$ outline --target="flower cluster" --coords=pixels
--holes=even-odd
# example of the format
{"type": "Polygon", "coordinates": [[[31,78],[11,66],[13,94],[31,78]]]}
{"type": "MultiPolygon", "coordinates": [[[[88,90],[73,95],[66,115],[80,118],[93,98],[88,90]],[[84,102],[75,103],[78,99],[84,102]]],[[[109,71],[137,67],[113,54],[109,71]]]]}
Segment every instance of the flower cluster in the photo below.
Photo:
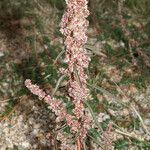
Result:
{"type": "Polygon", "coordinates": [[[65,107],[60,100],[55,99],[57,98],[52,98],[51,96],[46,94],[43,90],[40,89],[38,85],[36,85],[32,84],[31,80],[29,79],[28,78],[25,82],[25,85],[31,92],[39,97],[39,99],[43,99],[49,106],[49,107],[55,114],[57,116],[56,121],[58,121],[58,122],[63,120],[66,119],[67,124],[71,127],[72,131],[73,132],[77,132],[80,126],[80,123],[76,120],[75,119],[72,115],[68,114],[67,113],[65,107]]]}
{"type": "MultiPolygon", "coordinates": [[[[89,23],[86,18],[88,17],[89,13],[88,9],[87,8],[87,0],[66,0],[67,7],[65,13],[62,18],[61,25],[60,23],[61,28],[60,30],[61,32],[64,36],[64,43],[66,47],[65,56],[65,61],[68,65],[67,69],[62,68],[61,67],[60,72],[65,75],[69,77],[68,84],[68,92],[69,96],[75,107],[73,110],[73,115],[68,114],[66,111],[65,107],[60,100],[53,98],[49,95],[48,95],[36,85],[31,84],[33,83],[28,78],[25,82],[26,87],[34,94],[38,96],[40,98],[38,99],[43,99],[48,105],[49,103],[49,107],[56,115],[57,116],[56,121],[61,121],[65,119],[67,124],[68,125],[69,125],[73,134],[78,133],[80,140],[82,140],[86,137],[87,131],[89,127],[90,120],[87,114],[86,115],[84,104],[89,95],[89,90],[86,85],[86,81],[88,78],[86,74],[85,73],[85,69],[88,67],[90,59],[84,47],[84,45],[87,41],[86,31],[89,23]]],[[[64,141],[63,139],[65,138],[60,138],[62,142],[63,149],[65,149],[64,141]]]]}
{"type": "Polygon", "coordinates": [[[87,0],[66,0],[67,6],[65,13],[62,18],[61,24],[61,33],[64,35],[65,39],[64,43],[66,47],[65,58],[65,62],[69,63],[68,64],[68,68],[63,72],[69,77],[68,86],[69,87],[68,92],[70,97],[75,106],[75,108],[73,111],[78,120],[79,119],[82,120],[82,125],[80,128],[80,134],[82,133],[81,137],[85,137],[87,130],[85,124],[84,126],[84,121],[86,122],[90,119],[86,119],[86,121],[84,119],[85,115],[87,117],[85,113],[84,102],[85,102],[87,98],[89,93],[89,89],[86,86],[87,75],[85,73],[84,69],[87,68],[89,63],[90,59],[88,56],[84,47],[84,45],[87,41],[86,31],[89,23],[86,18],[88,17],[89,13],[88,9],[87,8],[87,0]]]}

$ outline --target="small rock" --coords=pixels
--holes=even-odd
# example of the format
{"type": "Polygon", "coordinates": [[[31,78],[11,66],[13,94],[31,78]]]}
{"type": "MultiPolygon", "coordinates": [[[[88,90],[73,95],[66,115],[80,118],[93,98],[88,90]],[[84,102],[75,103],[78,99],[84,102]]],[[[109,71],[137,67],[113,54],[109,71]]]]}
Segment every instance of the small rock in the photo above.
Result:
{"type": "Polygon", "coordinates": [[[33,128],[38,129],[41,127],[41,124],[34,124],[33,128]]]}
{"type": "Polygon", "coordinates": [[[4,55],[4,53],[2,52],[0,52],[0,57],[3,57],[4,55]]]}
{"type": "Polygon", "coordinates": [[[150,119],[146,119],[145,118],[144,123],[146,126],[150,126],[150,119]]]}
{"type": "Polygon", "coordinates": [[[34,129],[32,133],[35,135],[37,135],[39,131],[39,129],[34,129]]]}
{"type": "Polygon", "coordinates": [[[33,118],[29,118],[29,124],[33,124],[34,120],[33,118]]]}
{"type": "Polygon", "coordinates": [[[23,141],[21,145],[26,148],[29,148],[30,147],[30,143],[26,141],[24,141],[24,143],[23,141]]]}
{"type": "Polygon", "coordinates": [[[34,144],[33,147],[35,149],[39,146],[36,144],[34,144]]]}

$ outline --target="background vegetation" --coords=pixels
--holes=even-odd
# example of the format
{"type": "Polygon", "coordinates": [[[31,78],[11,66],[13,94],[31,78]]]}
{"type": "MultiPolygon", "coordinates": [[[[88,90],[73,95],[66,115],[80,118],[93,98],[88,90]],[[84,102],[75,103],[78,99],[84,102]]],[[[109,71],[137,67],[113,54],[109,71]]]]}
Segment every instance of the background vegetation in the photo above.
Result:
{"type": "MultiPolygon", "coordinates": [[[[89,0],[89,7],[91,14],[89,18],[90,24],[88,33],[89,41],[86,46],[91,56],[91,60],[89,68],[87,71],[89,78],[88,84],[91,91],[91,97],[93,98],[90,102],[93,112],[98,114],[103,113],[107,114],[111,117],[100,124],[103,126],[107,126],[108,122],[112,121],[124,132],[130,133],[139,130],[143,127],[140,118],[134,117],[129,113],[132,109],[132,105],[134,105],[143,120],[146,119],[150,119],[149,112],[150,114],[150,48],[150,0],[89,0]],[[128,114],[120,114],[120,112],[124,112],[128,114]]],[[[22,96],[27,95],[33,96],[28,92],[24,86],[24,80],[30,78],[33,82],[38,84],[49,92],[51,92],[60,76],[57,69],[65,65],[63,62],[63,55],[58,57],[64,48],[62,41],[62,36],[59,31],[59,23],[65,8],[65,4],[64,0],[1,0],[0,3],[0,84],[0,106],[0,120],[3,121],[7,118],[13,119],[12,115],[20,104],[22,96]]],[[[132,136],[128,135],[124,135],[116,139],[113,143],[114,148],[120,150],[132,149],[146,150],[150,149],[150,138],[141,139],[142,134],[132,136]]],[[[90,129],[89,135],[97,138],[98,134],[95,129],[90,129]]],[[[65,94],[66,89],[62,86],[57,90],[65,94]]],[[[147,131],[144,136],[148,135],[147,131]]],[[[145,128],[149,130],[149,126],[145,128]]]]}

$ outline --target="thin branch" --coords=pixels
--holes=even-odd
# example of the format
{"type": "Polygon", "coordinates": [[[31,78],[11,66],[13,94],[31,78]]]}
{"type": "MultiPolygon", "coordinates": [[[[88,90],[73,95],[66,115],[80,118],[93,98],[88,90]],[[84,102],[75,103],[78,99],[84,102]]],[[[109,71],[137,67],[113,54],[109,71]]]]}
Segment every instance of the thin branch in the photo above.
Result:
{"type": "Polygon", "coordinates": [[[60,85],[60,84],[62,81],[66,76],[67,75],[62,75],[57,82],[55,87],[53,91],[51,96],[54,97],[54,96],[60,85]]]}

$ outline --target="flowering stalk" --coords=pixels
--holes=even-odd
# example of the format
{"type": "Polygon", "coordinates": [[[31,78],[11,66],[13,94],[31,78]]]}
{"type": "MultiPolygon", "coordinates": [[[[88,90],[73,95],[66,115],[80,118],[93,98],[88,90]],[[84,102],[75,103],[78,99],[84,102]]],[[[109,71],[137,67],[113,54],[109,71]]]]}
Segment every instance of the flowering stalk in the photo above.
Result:
{"type": "MultiPolygon", "coordinates": [[[[89,127],[90,120],[87,114],[86,114],[84,105],[89,93],[89,90],[86,85],[86,81],[88,78],[86,74],[85,73],[85,69],[88,67],[90,59],[87,54],[85,49],[84,46],[87,40],[87,39],[86,33],[89,22],[85,19],[89,16],[89,11],[87,9],[87,0],[66,0],[67,7],[65,13],[62,18],[61,25],[60,23],[61,28],[60,30],[63,35],[65,40],[64,43],[66,47],[65,56],[65,61],[66,61],[68,65],[67,69],[61,68],[60,71],[63,75],[68,76],[69,80],[68,81],[68,93],[73,104],[74,104],[73,115],[68,114],[64,106],[61,101],[51,97],[52,96],[48,95],[36,85],[32,84],[31,80],[27,79],[25,82],[26,87],[34,94],[38,96],[40,98],[38,99],[43,99],[48,105],[49,103],[49,108],[57,115],[56,121],[61,121],[65,119],[67,124],[68,125],[69,125],[73,134],[79,134],[77,142],[78,141],[82,140],[81,141],[86,137],[87,131],[89,127]]],[[[60,138],[62,142],[63,148],[61,149],[67,149],[68,145],[63,145],[64,141],[60,138]]]]}
{"type": "Polygon", "coordinates": [[[43,99],[49,106],[49,107],[55,114],[57,116],[56,121],[58,122],[64,120],[65,117],[67,123],[71,128],[73,132],[76,132],[78,128],[79,125],[80,127],[80,124],[75,120],[74,120],[72,115],[68,114],[67,113],[65,107],[62,103],[61,101],[51,97],[51,96],[46,94],[44,91],[39,88],[39,86],[32,84],[31,80],[27,79],[25,82],[25,85],[33,94],[38,96],[40,98],[38,99],[43,99]]]}
{"type": "Polygon", "coordinates": [[[84,138],[86,136],[87,128],[88,128],[87,124],[89,120],[88,115],[87,117],[85,113],[84,103],[87,99],[89,93],[89,89],[87,89],[86,84],[87,76],[85,73],[84,69],[87,68],[89,63],[90,59],[87,54],[85,49],[84,46],[87,41],[86,31],[89,23],[86,19],[88,17],[89,13],[88,9],[87,8],[87,0],[66,0],[67,7],[65,13],[62,18],[61,24],[61,33],[64,35],[65,39],[64,43],[66,47],[65,56],[65,60],[68,64],[68,66],[66,70],[62,69],[61,70],[62,73],[67,75],[69,77],[68,86],[68,92],[71,99],[75,106],[74,110],[73,111],[76,118],[82,122],[82,125],[79,130],[80,130],[80,136],[84,138]],[[85,118],[86,116],[86,121],[85,122],[85,118]]]}

